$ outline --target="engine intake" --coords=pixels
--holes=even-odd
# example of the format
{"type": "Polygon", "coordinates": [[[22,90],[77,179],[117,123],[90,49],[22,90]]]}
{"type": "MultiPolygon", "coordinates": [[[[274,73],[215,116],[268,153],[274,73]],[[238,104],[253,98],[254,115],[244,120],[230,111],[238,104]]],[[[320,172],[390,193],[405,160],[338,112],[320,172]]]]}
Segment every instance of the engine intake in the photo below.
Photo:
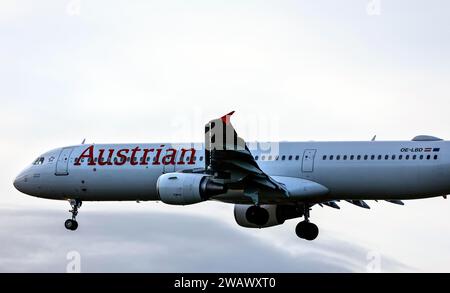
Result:
{"type": "Polygon", "coordinates": [[[238,224],[243,227],[250,228],[264,228],[283,224],[286,220],[296,218],[302,216],[302,211],[295,206],[285,205],[262,205],[259,207],[252,205],[245,205],[237,204],[234,209],[234,213],[235,219],[238,224]]]}
{"type": "Polygon", "coordinates": [[[167,204],[178,205],[186,205],[198,203],[207,200],[212,196],[221,194],[227,191],[226,187],[222,184],[212,180],[211,176],[203,174],[185,173],[169,173],[159,176],[157,183],[157,190],[160,200],[167,204]]]}

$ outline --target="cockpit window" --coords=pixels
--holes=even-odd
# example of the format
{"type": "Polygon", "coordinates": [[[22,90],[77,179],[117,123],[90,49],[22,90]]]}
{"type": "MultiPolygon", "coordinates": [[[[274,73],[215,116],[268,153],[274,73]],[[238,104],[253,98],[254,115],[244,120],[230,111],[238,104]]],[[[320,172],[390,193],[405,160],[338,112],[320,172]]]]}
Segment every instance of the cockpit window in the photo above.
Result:
{"type": "Polygon", "coordinates": [[[36,159],[33,163],[33,165],[42,165],[44,162],[45,158],[44,157],[40,157],[36,159]]]}

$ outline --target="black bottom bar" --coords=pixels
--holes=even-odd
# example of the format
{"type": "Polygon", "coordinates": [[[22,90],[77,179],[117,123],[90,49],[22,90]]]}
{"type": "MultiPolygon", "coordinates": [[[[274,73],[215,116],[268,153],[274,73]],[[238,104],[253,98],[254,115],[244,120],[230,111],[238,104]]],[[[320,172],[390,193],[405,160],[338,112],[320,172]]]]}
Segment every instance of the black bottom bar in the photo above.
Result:
{"type": "MultiPolygon", "coordinates": [[[[450,282],[450,276],[446,274],[435,275],[431,274],[1,274],[0,279],[3,288],[41,290],[47,290],[57,292],[83,292],[83,290],[133,290],[171,289],[177,291],[190,291],[203,292],[216,290],[223,291],[227,289],[237,290],[242,288],[264,290],[269,291],[290,290],[298,292],[308,290],[328,289],[332,290],[341,289],[350,290],[354,289],[359,291],[368,289],[375,290],[393,289],[391,286],[401,286],[402,291],[409,289],[428,291],[435,288],[444,288],[450,282]]],[[[132,291],[124,291],[128,293],[132,291]]]]}

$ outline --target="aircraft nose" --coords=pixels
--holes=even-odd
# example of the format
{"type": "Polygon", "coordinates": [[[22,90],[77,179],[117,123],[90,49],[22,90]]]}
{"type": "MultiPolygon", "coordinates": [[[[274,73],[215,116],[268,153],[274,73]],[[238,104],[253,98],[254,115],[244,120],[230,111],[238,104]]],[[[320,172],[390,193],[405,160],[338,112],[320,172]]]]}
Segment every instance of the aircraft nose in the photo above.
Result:
{"type": "Polygon", "coordinates": [[[15,178],[13,184],[16,189],[21,192],[24,192],[24,188],[23,186],[25,179],[25,175],[22,174],[24,173],[21,173],[15,178]]]}
{"type": "Polygon", "coordinates": [[[16,177],[14,180],[13,184],[15,188],[19,191],[20,191],[19,181],[19,177],[16,177]]]}

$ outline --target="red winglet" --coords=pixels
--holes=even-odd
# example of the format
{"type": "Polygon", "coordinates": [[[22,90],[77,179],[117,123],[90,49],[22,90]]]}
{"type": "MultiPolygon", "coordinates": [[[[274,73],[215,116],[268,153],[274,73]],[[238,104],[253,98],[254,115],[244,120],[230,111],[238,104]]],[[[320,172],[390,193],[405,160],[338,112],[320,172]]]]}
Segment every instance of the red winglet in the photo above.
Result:
{"type": "Polygon", "coordinates": [[[230,123],[230,119],[231,115],[233,115],[235,111],[233,111],[225,115],[220,118],[223,122],[224,123],[227,125],[230,123]]]}

